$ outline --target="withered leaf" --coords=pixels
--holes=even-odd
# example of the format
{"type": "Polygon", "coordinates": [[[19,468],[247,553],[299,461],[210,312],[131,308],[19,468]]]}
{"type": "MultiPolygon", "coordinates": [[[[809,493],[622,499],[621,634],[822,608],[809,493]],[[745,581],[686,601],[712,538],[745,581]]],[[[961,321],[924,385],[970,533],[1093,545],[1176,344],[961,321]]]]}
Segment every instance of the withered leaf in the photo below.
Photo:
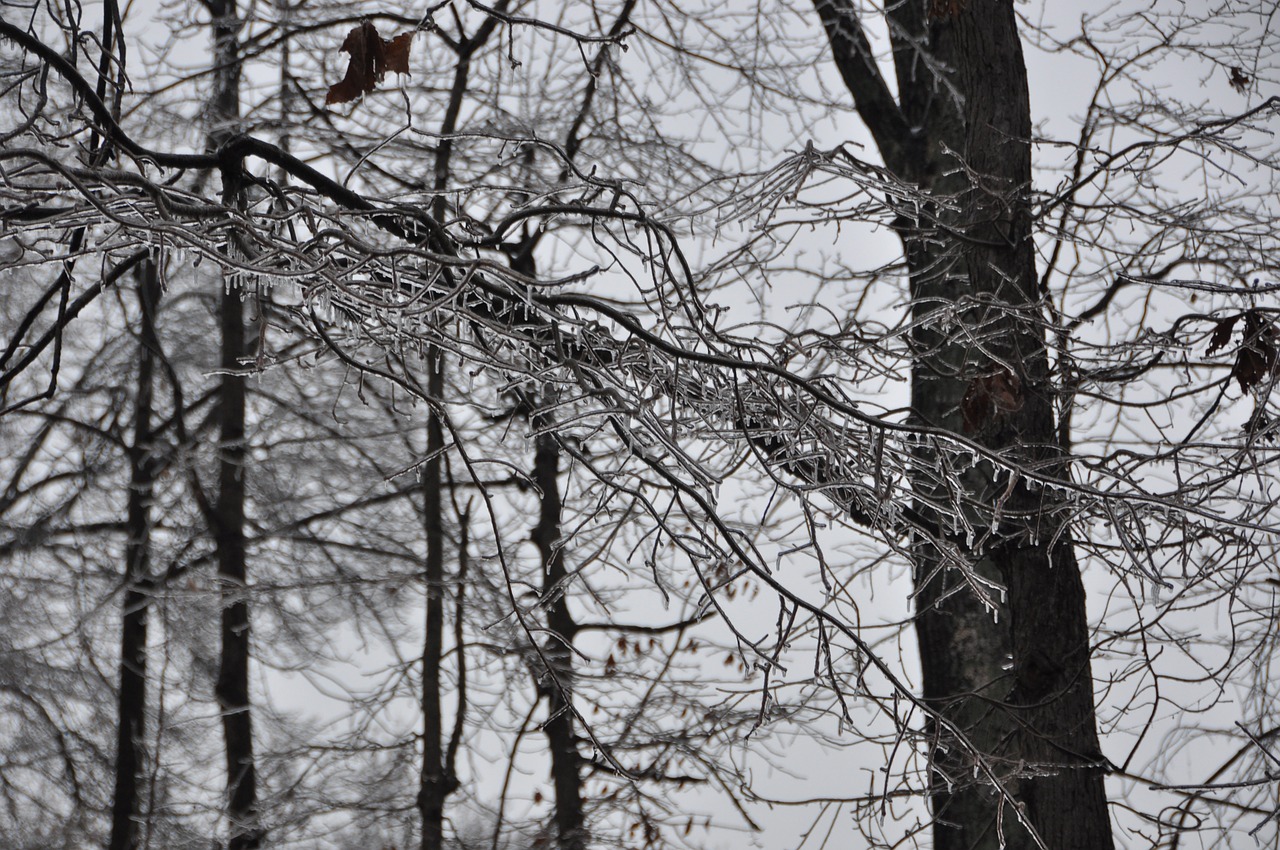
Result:
{"type": "Polygon", "coordinates": [[[1023,405],[1022,385],[1018,377],[1007,369],[1002,368],[997,371],[976,377],[971,381],[961,404],[964,431],[968,433],[975,433],[994,421],[997,417],[1020,410],[1023,405]]]}
{"type": "Polygon", "coordinates": [[[1277,344],[1279,335],[1273,324],[1259,310],[1249,310],[1245,315],[1245,338],[1238,351],[1232,375],[1239,383],[1242,391],[1248,391],[1274,372],[1277,365],[1277,344]]]}
{"type": "Polygon", "coordinates": [[[1252,78],[1248,75],[1240,67],[1232,67],[1230,70],[1230,85],[1241,94],[1245,94],[1252,82],[1252,78]]]}
{"type": "Polygon", "coordinates": [[[1207,353],[1212,354],[1225,347],[1230,341],[1232,333],[1241,315],[1237,315],[1222,319],[1218,321],[1211,338],[1207,353]]]}
{"type": "Polygon", "coordinates": [[[382,81],[388,71],[409,75],[409,50],[414,32],[408,31],[388,40],[381,37],[372,23],[367,20],[350,30],[339,50],[350,55],[345,77],[339,82],[330,87],[326,96],[326,105],[350,102],[371,91],[382,81]]]}
{"type": "Polygon", "coordinates": [[[928,12],[928,19],[933,20],[957,17],[965,7],[967,0],[931,0],[928,12]]]}
{"type": "Polygon", "coordinates": [[[1253,438],[1260,438],[1272,443],[1276,442],[1278,436],[1276,428],[1276,422],[1270,418],[1263,403],[1259,402],[1254,412],[1243,429],[1246,435],[1253,438]]]}
{"type": "Polygon", "coordinates": [[[1250,346],[1241,346],[1231,375],[1239,382],[1242,391],[1247,391],[1259,383],[1267,373],[1268,369],[1266,359],[1260,351],[1250,346]]]}

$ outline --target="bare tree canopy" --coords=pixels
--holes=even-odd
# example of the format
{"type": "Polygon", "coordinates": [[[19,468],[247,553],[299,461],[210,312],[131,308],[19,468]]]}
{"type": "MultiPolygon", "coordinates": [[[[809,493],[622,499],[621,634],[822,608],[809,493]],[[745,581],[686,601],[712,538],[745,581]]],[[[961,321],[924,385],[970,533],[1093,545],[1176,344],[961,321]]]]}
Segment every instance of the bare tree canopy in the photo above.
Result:
{"type": "Polygon", "coordinates": [[[748,4],[443,0],[404,9],[327,1],[14,2],[0,9],[0,603],[8,625],[0,640],[0,833],[8,846],[441,848],[778,847],[1082,848],[1279,846],[1277,447],[1280,54],[1270,3],[1105,2],[1072,9],[999,0],[823,0],[748,4]]]}

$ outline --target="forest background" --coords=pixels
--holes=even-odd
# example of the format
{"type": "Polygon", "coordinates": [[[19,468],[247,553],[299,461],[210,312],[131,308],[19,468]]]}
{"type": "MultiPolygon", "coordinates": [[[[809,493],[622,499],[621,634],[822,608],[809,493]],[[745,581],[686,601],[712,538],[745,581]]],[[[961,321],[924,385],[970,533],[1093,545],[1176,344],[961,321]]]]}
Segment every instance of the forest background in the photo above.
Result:
{"type": "Polygon", "coordinates": [[[405,9],[335,2],[54,3],[5,3],[0,16],[0,322],[0,607],[0,836],[7,847],[257,847],[1199,847],[1277,844],[1275,415],[1276,41],[1268,3],[1109,3],[1071,9],[988,0],[717,4],[455,0],[405,9]]]}

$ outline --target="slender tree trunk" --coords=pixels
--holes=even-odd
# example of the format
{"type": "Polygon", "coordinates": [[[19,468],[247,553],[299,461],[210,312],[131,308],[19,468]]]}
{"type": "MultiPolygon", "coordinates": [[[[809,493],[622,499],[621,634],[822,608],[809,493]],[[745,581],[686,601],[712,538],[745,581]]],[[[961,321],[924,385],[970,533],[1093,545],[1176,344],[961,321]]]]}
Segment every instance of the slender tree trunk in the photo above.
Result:
{"type": "MultiPolygon", "coordinates": [[[[551,754],[555,807],[555,824],[558,850],[586,850],[588,837],[582,794],[581,756],[579,752],[572,703],[575,677],[572,646],[579,628],[569,609],[564,585],[567,572],[561,537],[562,500],[559,483],[560,445],[548,427],[551,423],[547,415],[533,411],[530,420],[536,432],[533,478],[540,492],[539,519],[530,536],[539,550],[543,576],[542,594],[550,634],[542,649],[549,666],[544,680],[536,683],[539,695],[548,700],[548,718],[543,727],[551,754]]],[[[531,279],[538,276],[535,250],[542,233],[530,234],[527,230],[520,244],[510,255],[512,269],[531,279]]],[[[553,390],[548,389],[544,398],[530,402],[530,407],[550,408],[554,406],[553,390]]],[[[578,145],[576,134],[571,134],[565,149],[572,155],[578,145]]],[[[582,117],[594,94],[593,86],[589,91],[582,117]]],[[[566,171],[561,174],[561,183],[568,179],[566,171]]],[[[629,3],[623,17],[631,12],[629,3]]]]}
{"type": "Polygon", "coordinates": [[[219,398],[220,440],[219,463],[219,489],[216,507],[218,572],[222,602],[220,667],[215,692],[222,715],[227,775],[227,813],[230,824],[229,850],[246,850],[260,846],[261,836],[257,806],[256,772],[249,692],[250,638],[249,606],[247,596],[247,556],[245,504],[245,389],[243,376],[232,372],[243,368],[242,360],[246,352],[243,307],[238,291],[223,294],[220,306],[223,378],[219,398]]]}
{"type": "MultiPolygon", "coordinates": [[[[422,850],[441,850],[444,844],[444,819],[445,801],[456,785],[445,764],[443,734],[443,712],[441,686],[444,622],[444,549],[442,464],[444,447],[443,428],[438,411],[433,407],[429,413],[427,423],[427,457],[420,479],[424,497],[424,529],[427,547],[425,570],[426,594],[426,618],[423,654],[422,708],[424,720],[424,750],[418,802],[422,825],[422,850]]],[[[428,393],[434,402],[442,399],[444,389],[442,353],[433,346],[427,355],[428,393]]]]}
{"type": "MultiPolygon", "coordinates": [[[[909,269],[914,320],[912,410],[916,422],[968,436],[1012,461],[1050,475],[1069,475],[1054,416],[1055,395],[1042,325],[1032,240],[1030,112],[1026,73],[1012,0],[968,0],[953,4],[908,0],[888,7],[897,95],[884,83],[850,0],[815,0],[839,69],[891,172],[924,196],[897,221],[909,269]],[[982,395],[983,380],[1010,389],[1014,404],[966,403],[966,394],[982,395]]],[[[1021,809],[1021,815],[974,767],[974,757],[936,723],[933,775],[934,846],[940,850],[1035,846],[1038,840],[1051,850],[1113,847],[1092,692],[1085,594],[1065,517],[1047,493],[982,463],[962,475],[947,470],[952,448],[937,442],[921,447],[914,482],[918,512],[938,524],[937,535],[922,534],[913,546],[924,698],[947,723],[961,730],[1021,809]],[[993,593],[989,605],[968,588],[950,593],[965,578],[976,583],[999,581],[1008,589],[1005,601],[993,593]],[[943,562],[938,535],[969,557],[971,576],[943,562]],[[977,528],[973,542],[947,519],[959,512],[977,528]],[[992,518],[999,502],[1003,519],[992,518]]]]}
{"type": "MultiPolygon", "coordinates": [[[[219,442],[218,485],[214,525],[221,604],[220,630],[221,644],[219,672],[214,691],[222,717],[227,783],[228,850],[251,850],[260,846],[263,836],[258,808],[252,717],[249,690],[249,673],[251,653],[246,526],[246,385],[242,371],[247,351],[243,295],[236,287],[224,287],[219,304],[222,379],[218,395],[219,442]]],[[[215,65],[211,139],[216,146],[235,133],[239,119],[241,62],[238,40],[240,24],[235,0],[208,0],[212,16],[215,65]]],[[[239,171],[229,168],[223,170],[223,203],[238,204],[241,190],[239,171]]]]}
{"type": "Polygon", "coordinates": [[[131,850],[139,845],[142,801],[142,785],[146,751],[147,663],[147,617],[150,598],[146,584],[150,567],[151,506],[155,469],[151,420],[154,397],[155,360],[158,349],[155,327],[155,313],[160,294],[156,265],[150,260],[143,264],[140,275],[139,298],[141,310],[133,440],[129,449],[130,481],[127,510],[127,536],[122,616],[117,729],[117,752],[109,850],[131,850]]]}
{"type": "Polygon", "coordinates": [[[550,635],[542,650],[550,668],[539,689],[548,699],[548,718],[544,726],[551,754],[555,802],[555,819],[558,848],[562,850],[586,850],[587,840],[581,786],[581,757],[578,750],[572,706],[574,676],[572,645],[579,627],[569,609],[564,585],[567,577],[564,552],[560,544],[561,499],[558,480],[560,448],[553,434],[545,432],[535,438],[534,480],[541,493],[539,519],[531,537],[539,550],[543,568],[543,596],[550,635]]]}
{"type": "MultiPolygon", "coordinates": [[[[444,438],[440,413],[433,408],[428,414],[427,453],[420,480],[424,496],[424,529],[428,544],[425,568],[427,596],[423,660],[422,707],[424,719],[424,753],[417,801],[422,821],[422,850],[439,850],[444,844],[444,803],[458,785],[453,761],[461,732],[461,717],[456,719],[453,735],[446,752],[441,691],[444,618],[444,587],[445,577],[443,523],[444,510],[442,468],[444,438]]],[[[442,122],[433,170],[433,185],[436,195],[431,212],[438,222],[446,220],[448,206],[445,193],[451,176],[453,141],[468,83],[471,57],[496,29],[498,17],[488,17],[469,39],[460,26],[455,51],[454,77],[442,122]]],[[[444,399],[444,357],[439,348],[431,347],[427,351],[428,394],[435,403],[444,399]]],[[[457,712],[465,712],[465,697],[460,692],[457,712]]],[[[507,9],[509,0],[501,0],[495,7],[501,13],[507,9]]],[[[459,666],[459,676],[465,675],[465,662],[459,666]]]]}

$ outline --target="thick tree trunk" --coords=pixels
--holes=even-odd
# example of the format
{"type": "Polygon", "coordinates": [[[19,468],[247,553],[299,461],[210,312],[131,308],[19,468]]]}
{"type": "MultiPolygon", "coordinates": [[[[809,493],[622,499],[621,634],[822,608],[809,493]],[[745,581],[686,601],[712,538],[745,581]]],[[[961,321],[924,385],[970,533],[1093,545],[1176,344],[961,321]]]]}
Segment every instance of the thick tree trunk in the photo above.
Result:
{"type": "Polygon", "coordinates": [[[541,433],[535,439],[534,480],[540,491],[539,520],[531,536],[539,550],[543,568],[543,596],[550,635],[543,647],[543,654],[550,668],[538,688],[548,699],[548,719],[544,725],[552,760],[552,775],[555,793],[555,826],[559,850],[586,850],[587,837],[581,788],[581,757],[579,753],[572,710],[573,676],[572,644],[579,627],[569,609],[564,585],[567,575],[563,549],[560,545],[560,527],[562,504],[558,481],[560,448],[553,434],[541,433]]]}
{"type": "MultiPolygon", "coordinates": [[[[968,423],[983,442],[1015,462],[1046,474],[1066,477],[1065,451],[1058,444],[1055,393],[1042,323],[1042,306],[1035,266],[1031,211],[1031,126],[1028,84],[1013,4],[1007,0],[973,0],[951,22],[942,60],[953,68],[961,97],[964,134],[951,148],[961,153],[968,186],[960,197],[960,224],[939,260],[942,268],[951,257],[962,259],[967,286],[977,301],[993,304],[999,315],[971,312],[965,327],[975,338],[964,369],[949,380],[973,388],[975,380],[1009,369],[1019,387],[1020,410],[991,412],[991,421],[968,423]]],[[[1016,731],[1010,754],[1025,775],[1014,787],[1029,824],[1048,848],[1110,848],[1113,842],[1103,780],[1105,765],[1097,736],[1085,595],[1065,514],[1049,492],[1001,474],[971,493],[993,527],[988,550],[1008,591],[1009,625],[1012,635],[1013,683],[1007,694],[1016,731]],[[1003,521],[994,517],[994,507],[1006,493],[1003,521]]]]}
{"type": "Polygon", "coordinates": [[[146,754],[147,649],[147,618],[150,596],[146,586],[150,567],[151,505],[155,472],[153,437],[151,428],[156,353],[158,349],[155,327],[155,311],[161,294],[155,262],[149,260],[142,265],[139,289],[140,312],[139,353],[136,386],[133,441],[129,449],[130,485],[127,503],[127,532],[120,654],[116,760],[109,850],[130,850],[139,846],[143,772],[146,754]]]}
{"type": "MultiPolygon", "coordinates": [[[[1013,617],[1007,597],[981,583],[1003,583],[1001,568],[983,552],[967,552],[973,576],[967,578],[944,566],[936,546],[924,539],[915,543],[916,625],[923,675],[923,696],[932,709],[964,734],[1010,791],[1016,789],[1015,722],[1003,706],[1011,687],[1008,666],[1013,650],[1009,625],[1013,617]]],[[[918,322],[913,333],[912,417],[918,423],[964,434],[963,402],[971,380],[993,366],[967,334],[956,334],[937,320],[940,313],[958,303],[980,303],[987,281],[973,279],[964,242],[938,238],[944,227],[965,228],[966,212],[947,214],[943,203],[898,222],[910,274],[913,316],[918,322]]],[[[907,2],[896,9],[895,65],[903,111],[907,124],[918,128],[895,168],[903,178],[939,198],[965,198],[971,189],[968,176],[944,151],[965,151],[968,97],[931,77],[921,50],[950,55],[956,42],[953,23],[929,23],[924,2],[907,2]]],[[[1028,846],[1030,835],[1020,827],[1017,814],[989,783],[975,781],[974,757],[930,724],[936,746],[931,754],[935,850],[1028,846]]],[[[952,501],[946,474],[936,475],[948,452],[943,447],[923,447],[913,484],[921,513],[945,526],[948,510],[932,508],[952,501]]],[[[991,468],[982,464],[959,476],[964,494],[976,497],[974,508],[958,507],[977,528],[985,527],[984,509],[993,503],[991,468]]],[[[1023,192],[1029,180],[1029,154],[1023,137],[1004,140],[1014,160],[1026,159],[1026,179],[999,182],[1005,192],[1023,192]]],[[[1001,311],[976,309],[963,313],[963,326],[981,327],[987,321],[1008,326],[1001,311]]],[[[1000,96],[1025,97],[1016,73],[1000,96]]],[[[1001,298],[1017,304],[1026,302],[1021,294],[1001,293],[1001,298]]]]}
{"type": "MultiPolygon", "coordinates": [[[[907,256],[914,318],[912,410],[916,422],[970,437],[1017,464],[1051,475],[1068,475],[1054,415],[1055,395],[1042,325],[1032,240],[1030,114],[1026,72],[1011,0],[968,0],[953,4],[906,0],[888,11],[897,81],[896,98],[881,77],[849,0],[815,0],[841,72],[891,171],[926,196],[896,222],[907,256]],[[980,397],[984,379],[1011,390],[1012,404],[964,403],[972,389],[980,397]]],[[[913,481],[918,510],[969,556],[970,580],[1003,582],[1008,597],[992,596],[990,606],[967,588],[951,593],[963,572],[945,564],[936,541],[923,534],[913,544],[924,697],[939,716],[964,732],[1021,812],[974,769],[974,756],[934,725],[934,846],[942,850],[1003,847],[1110,848],[1113,844],[1103,782],[1104,766],[1096,731],[1084,590],[1065,520],[1048,493],[983,463],[960,475],[947,472],[945,441],[922,447],[913,481]],[[972,541],[947,519],[960,513],[977,529],[972,541]]]]}

